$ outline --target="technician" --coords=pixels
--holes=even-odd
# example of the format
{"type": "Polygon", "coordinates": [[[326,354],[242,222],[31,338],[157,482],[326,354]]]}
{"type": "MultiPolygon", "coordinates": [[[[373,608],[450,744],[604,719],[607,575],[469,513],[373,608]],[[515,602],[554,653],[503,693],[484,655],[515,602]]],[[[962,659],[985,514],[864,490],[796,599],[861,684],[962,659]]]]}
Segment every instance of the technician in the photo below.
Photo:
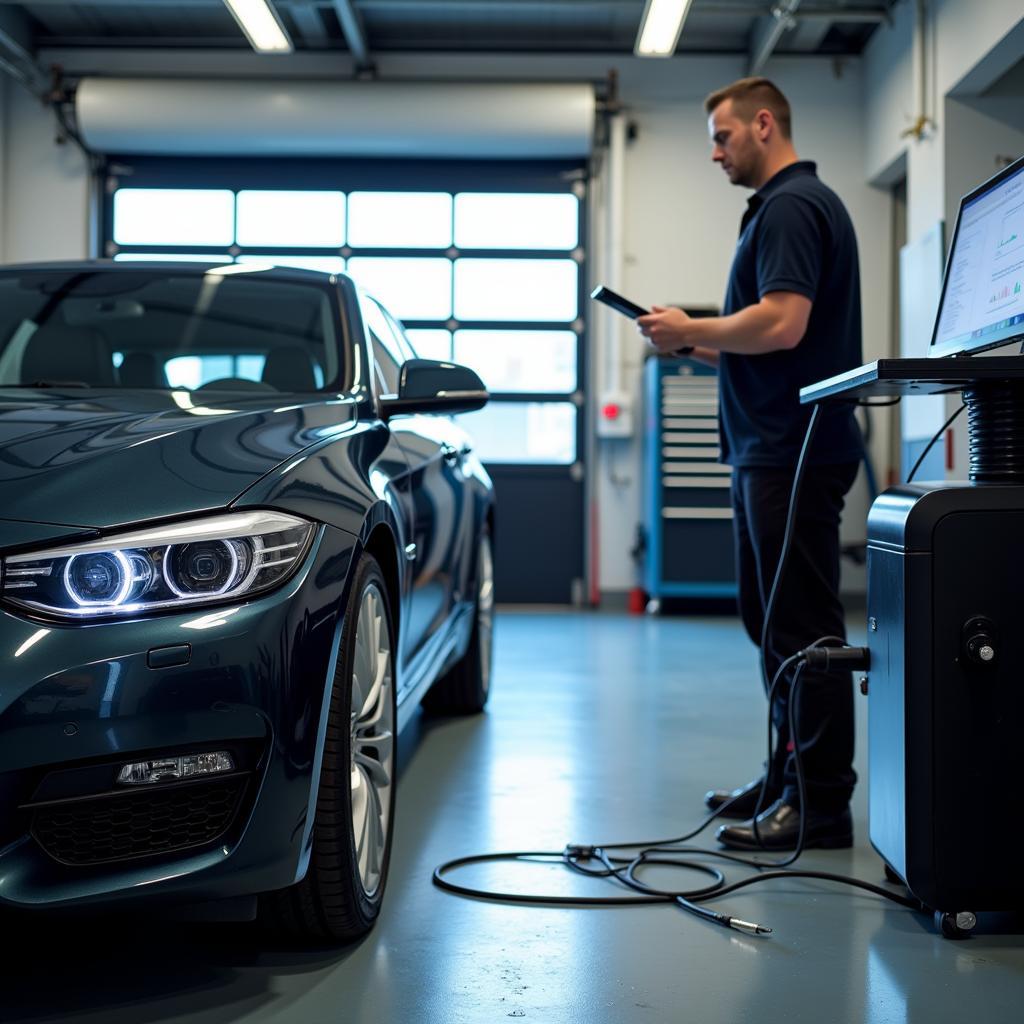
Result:
{"type": "MultiPolygon", "coordinates": [[[[792,141],[790,105],[780,90],[766,78],[745,78],[713,93],[705,100],[713,159],[735,185],[755,190],[743,216],[721,317],[692,319],[678,309],[656,306],[636,323],[659,354],[686,354],[719,369],[721,459],[733,467],[731,490],[741,617],[749,637],[760,646],[765,612],[781,550],[794,472],[811,412],[799,404],[799,388],[861,364],[861,306],[856,236],[841,199],[817,178],[815,163],[799,160],[792,141]]],[[[844,614],[839,598],[839,523],[844,500],[857,472],[863,444],[851,407],[824,406],[809,458],[795,525],[793,546],[776,601],[766,654],[770,679],[785,658],[823,636],[845,637],[844,614]]],[[[855,782],[852,680],[848,672],[803,675],[798,694],[797,723],[806,781],[806,847],[847,847],[853,842],[849,802],[855,782]]],[[[799,822],[799,800],[787,718],[789,681],[774,704],[778,756],[767,766],[767,807],[757,820],[761,846],[777,850],[795,849],[799,822]]],[[[762,781],[760,777],[737,790],[708,792],[705,802],[714,810],[735,796],[729,816],[748,819],[719,829],[717,837],[727,848],[759,849],[752,821],[762,781]]]]}

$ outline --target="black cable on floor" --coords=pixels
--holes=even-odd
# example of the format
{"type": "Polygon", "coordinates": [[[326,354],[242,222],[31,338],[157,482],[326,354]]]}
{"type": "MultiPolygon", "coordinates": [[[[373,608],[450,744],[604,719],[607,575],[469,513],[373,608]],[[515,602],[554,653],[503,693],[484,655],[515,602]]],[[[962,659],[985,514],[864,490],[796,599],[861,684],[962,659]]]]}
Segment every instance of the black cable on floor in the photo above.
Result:
{"type": "MultiPolygon", "coordinates": [[[[859,657],[867,665],[867,650],[847,647],[843,637],[823,637],[783,661],[768,684],[767,643],[776,600],[790,552],[803,479],[821,408],[814,406],[795,471],[782,547],[767,605],[761,645],[761,666],[768,693],[768,767],[773,762],[773,708],[777,692],[787,670],[794,668],[787,708],[800,808],[799,831],[794,851],[780,860],[755,859],[719,850],[683,846],[729,809],[733,801],[727,801],[681,837],[653,841],[600,844],[569,844],[561,851],[522,851],[473,855],[448,861],[435,868],[432,881],[441,889],[465,896],[501,902],[541,905],[608,906],[639,903],[672,902],[696,916],[752,935],[767,935],[773,929],[698,905],[753,885],[778,878],[812,878],[852,886],[916,910],[924,909],[920,902],[859,879],[825,872],[790,869],[803,852],[806,836],[806,784],[798,732],[796,711],[803,672],[811,660],[827,669],[833,654],[852,669],[859,657]],[[455,870],[476,864],[512,861],[560,862],[580,875],[615,881],[639,894],[634,896],[597,897],[555,896],[502,892],[454,883],[446,876],[455,870]],[[708,875],[713,881],[698,888],[674,890],[658,889],[638,879],[637,871],[650,866],[670,867],[708,875]],[[722,870],[696,860],[678,858],[681,854],[719,859],[754,869],[759,874],[728,884],[722,870]],[[634,851],[631,856],[610,851],[634,851]]],[[[767,792],[767,769],[753,818],[753,833],[760,846],[757,819],[767,792]]]]}
{"type": "MultiPolygon", "coordinates": [[[[434,869],[433,883],[446,891],[475,898],[532,905],[609,906],[670,902],[705,920],[754,935],[768,935],[773,929],[699,905],[765,881],[798,878],[816,879],[855,887],[917,911],[924,909],[920,901],[863,880],[834,873],[789,868],[802,854],[807,821],[801,813],[800,832],[795,850],[780,861],[759,859],[719,850],[684,845],[729,808],[726,803],[683,836],[654,841],[593,844],[570,844],[560,851],[519,851],[474,855],[451,860],[434,869]],[[459,884],[447,876],[454,871],[471,865],[509,861],[559,863],[586,877],[612,880],[634,891],[632,896],[562,896],[506,892],[459,884]],[[666,889],[653,886],[638,878],[638,872],[654,866],[704,874],[712,880],[704,885],[683,889],[666,889]],[[758,874],[728,884],[722,870],[693,857],[711,858],[748,867],[758,874]]],[[[788,659],[777,669],[768,698],[772,702],[784,672],[793,664],[797,665],[790,693],[789,714],[791,735],[796,736],[796,708],[802,676],[808,657],[825,642],[837,639],[828,637],[788,659]]],[[[806,806],[806,788],[799,742],[794,744],[794,757],[801,807],[806,806]]],[[[861,649],[840,648],[852,656],[861,649]]]]}

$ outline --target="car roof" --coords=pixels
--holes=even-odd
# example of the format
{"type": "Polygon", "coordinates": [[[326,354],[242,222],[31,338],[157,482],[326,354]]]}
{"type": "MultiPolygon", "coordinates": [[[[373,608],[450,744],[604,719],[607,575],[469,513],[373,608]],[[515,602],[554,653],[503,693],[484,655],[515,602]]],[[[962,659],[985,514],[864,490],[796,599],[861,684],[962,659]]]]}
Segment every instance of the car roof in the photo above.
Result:
{"type": "Polygon", "coordinates": [[[184,261],[159,261],[68,260],[63,261],[12,264],[0,266],[0,273],[25,272],[79,272],[86,271],[119,273],[143,270],[175,271],[181,275],[202,275],[214,269],[230,266],[240,267],[233,273],[242,274],[257,274],[268,279],[277,280],[303,281],[310,283],[323,284],[339,277],[348,278],[345,274],[270,264],[226,264],[222,262],[184,261]]]}

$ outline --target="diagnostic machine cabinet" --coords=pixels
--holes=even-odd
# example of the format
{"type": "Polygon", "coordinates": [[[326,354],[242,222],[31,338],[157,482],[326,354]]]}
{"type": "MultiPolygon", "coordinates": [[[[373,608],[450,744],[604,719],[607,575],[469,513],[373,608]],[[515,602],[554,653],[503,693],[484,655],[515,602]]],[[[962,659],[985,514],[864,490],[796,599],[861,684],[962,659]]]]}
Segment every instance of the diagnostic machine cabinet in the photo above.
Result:
{"type": "Polygon", "coordinates": [[[868,717],[870,841],[892,871],[932,911],[945,935],[957,938],[975,927],[977,911],[1024,911],[1024,873],[1020,868],[1024,823],[1020,768],[1024,736],[1024,357],[999,355],[985,359],[969,353],[1024,338],[1024,163],[1022,159],[963,199],[946,269],[929,358],[879,361],[801,390],[804,403],[961,392],[967,408],[970,456],[969,481],[907,484],[886,491],[875,501],[868,518],[868,717]]]}
{"type": "Polygon", "coordinates": [[[878,498],[869,518],[869,786],[871,842],[926,906],[948,912],[1024,909],[1024,874],[1019,870],[1024,818],[1020,811],[1020,761],[1024,732],[1024,631],[1020,627],[1024,533],[1024,486],[968,486],[900,487],[878,498]]]}

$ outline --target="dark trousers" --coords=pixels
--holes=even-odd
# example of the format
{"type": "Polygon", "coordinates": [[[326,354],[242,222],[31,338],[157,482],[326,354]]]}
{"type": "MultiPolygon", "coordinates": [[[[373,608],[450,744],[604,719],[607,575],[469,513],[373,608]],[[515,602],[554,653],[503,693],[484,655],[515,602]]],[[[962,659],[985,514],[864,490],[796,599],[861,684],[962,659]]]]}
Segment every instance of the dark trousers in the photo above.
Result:
{"type": "MultiPolygon", "coordinates": [[[[855,479],[858,463],[806,468],[789,557],[776,600],[765,652],[770,682],[784,659],[823,636],[845,637],[844,615],[839,598],[840,518],[845,496],[855,479]]],[[[825,814],[841,810],[848,804],[857,777],[852,766],[854,747],[853,686],[850,672],[812,673],[804,670],[797,695],[796,722],[806,784],[808,810],[825,814]]],[[[747,634],[760,648],[766,607],[780,556],[794,473],[792,469],[738,468],[733,472],[732,487],[740,612],[747,634]]],[[[786,803],[799,803],[788,717],[792,672],[778,684],[772,713],[777,737],[776,757],[769,768],[773,781],[782,785],[786,803]]]]}

